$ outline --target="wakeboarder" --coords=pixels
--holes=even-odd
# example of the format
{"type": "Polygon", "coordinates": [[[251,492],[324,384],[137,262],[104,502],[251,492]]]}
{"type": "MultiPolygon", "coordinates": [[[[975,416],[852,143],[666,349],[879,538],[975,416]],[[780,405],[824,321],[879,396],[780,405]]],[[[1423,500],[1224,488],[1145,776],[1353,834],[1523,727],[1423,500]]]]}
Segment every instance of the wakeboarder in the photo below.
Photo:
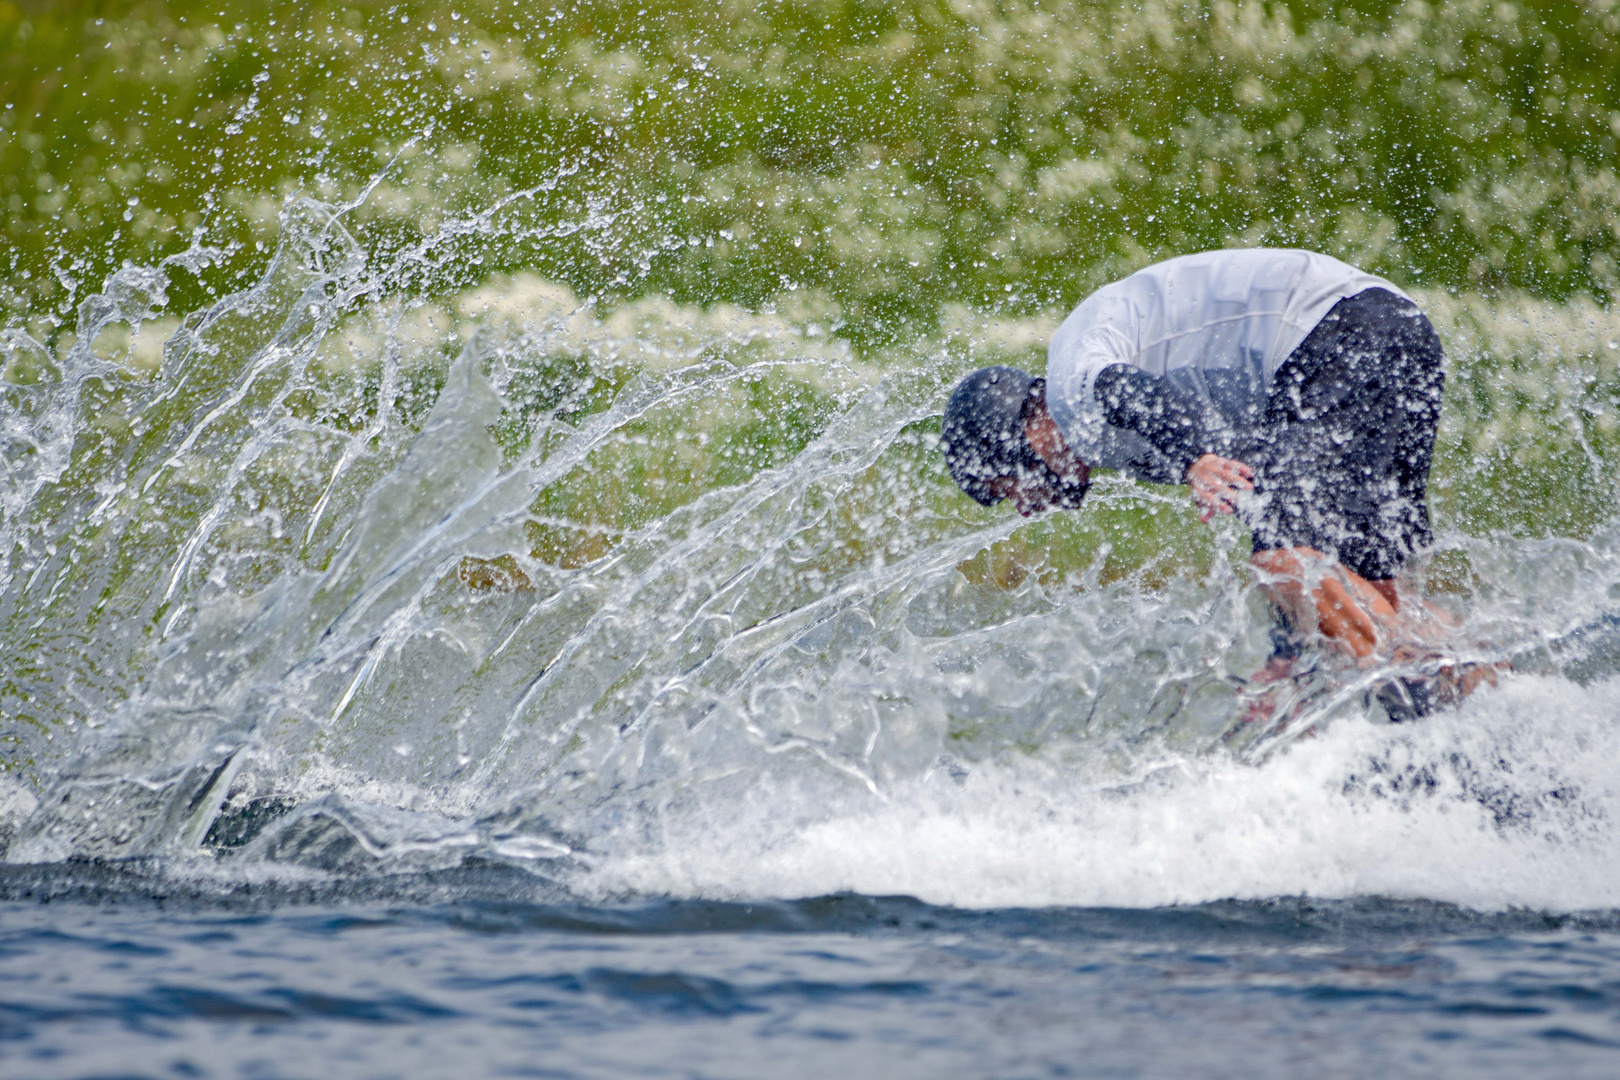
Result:
{"type": "Polygon", "coordinates": [[[1410,556],[1434,542],[1425,495],[1444,386],[1442,345],[1430,321],[1408,295],[1390,282],[1327,256],[1302,250],[1240,249],[1188,255],[1151,265],[1088,295],[1060,326],[1050,344],[1044,379],[1007,366],[973,371],[954,388],[943,416],[942,445],[951,475],[964,492],[987,506],[1009,498],[1021,515],[1080,507],[1094,467],[1112,468],[1141,481],[1188,485],[1202,522],[1234,513],[1252,532],[1251,563],[1284,628],[1277,641],[1281,659],[1310,639],[1363,662],[1396,656],[1434,636],[1426,604],[1403,605],[1394,576],[1410,556]]]}

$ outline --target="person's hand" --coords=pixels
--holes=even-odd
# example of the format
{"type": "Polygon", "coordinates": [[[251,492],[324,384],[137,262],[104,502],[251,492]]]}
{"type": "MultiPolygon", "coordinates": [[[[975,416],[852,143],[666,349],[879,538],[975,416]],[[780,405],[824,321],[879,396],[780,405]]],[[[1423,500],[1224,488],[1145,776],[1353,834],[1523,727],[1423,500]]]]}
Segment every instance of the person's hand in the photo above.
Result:
{"type": "Polygon", "coordinates": [[[1312,593],[1319,631],[1325,636],[1344,645],[1359,659],[1369,658],[1395,621],[1395,612],[1383,596],[1366,585],[1362,579],[1344,570],[1351,580],[1348,584],[1337,576],[1327,574],[1312,593]]]}
{"type": "Polygon", "coordinates": [[[1256,551],[1250,562],[1264,574],[1261,587],[1296,627],[1308,628],[1314,623],[1319,633],[1360,660],[1372,658],[1377,650],[1393,645],[1404,629],[1403,621],[1380,587],[1312,548],[1301,547],[1256,551]]]}
{"type": "Polygon", "coordinates": [[[1216,513],[1235,514],[1239,495],[1253,490],[1253,470],[1244,463],[1209,453],[1195,460],[1187,469],[1186,478],[1191,488],[1194,502],[1199,507],[1199,521],[1206,524],[1216,513]]]}

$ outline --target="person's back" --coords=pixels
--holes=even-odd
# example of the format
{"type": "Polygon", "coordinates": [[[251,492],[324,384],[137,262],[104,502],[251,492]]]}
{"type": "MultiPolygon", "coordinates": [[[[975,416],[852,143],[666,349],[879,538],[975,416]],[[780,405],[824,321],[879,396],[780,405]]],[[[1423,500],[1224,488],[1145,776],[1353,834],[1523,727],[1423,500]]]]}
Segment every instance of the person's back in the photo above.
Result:
{"type": "Polygon", "coordinates": [[[1161,454],[1137,433],[1106,424],[1094,393],[1095,377],[1109,365],[1123,363],[1167,380],[1170,385],[1201,402],[1213,421],[1240,432],[1260,422],[1277,370],[1339,300],[1377,287],[1405,297],[1393,284],[1328,256],[1302,250],[1261,248],[1212,251],[1165,260],[1101,288],[1083,300],[1056,332],[1048,350],[1046,403],[1072,448],[1090,464],[1129,471],[1143,479],[1164,481],[1171,473],[1161,454]]]}

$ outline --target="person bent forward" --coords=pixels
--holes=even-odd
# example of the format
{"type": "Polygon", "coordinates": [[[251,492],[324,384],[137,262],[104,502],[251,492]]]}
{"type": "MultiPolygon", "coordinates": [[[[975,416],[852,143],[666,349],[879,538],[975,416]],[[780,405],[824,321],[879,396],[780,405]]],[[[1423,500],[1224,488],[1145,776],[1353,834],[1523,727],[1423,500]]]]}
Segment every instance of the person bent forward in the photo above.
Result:
{"type": "Polygon", "coordinates": [[[1187,483],[1204,522],[1216,514],[1236,514],[1249,526],[1262,586],[1288,626],[1303,634],[1313,630],[1359,659],[1388,650],[1413,634],[1414,621],[1403,617],[1393,578],[1407,558],[1433,541],[1425,494],[1444,385],[1442,346],[1427,316],[1395,285],[1330,257],[1302,250],[1240,249],[1183,256],[1147,267],[1088,296],[1059,327],[1050,345],[1045,379],[1006,366],[975,370],[954,389],[945,411],[941,440],[950,472],[963,491],[986,506],[1010,498],[1021,515],[1081,505],[1093,466],[1113,468],[1150,483],[1187,483]]]}

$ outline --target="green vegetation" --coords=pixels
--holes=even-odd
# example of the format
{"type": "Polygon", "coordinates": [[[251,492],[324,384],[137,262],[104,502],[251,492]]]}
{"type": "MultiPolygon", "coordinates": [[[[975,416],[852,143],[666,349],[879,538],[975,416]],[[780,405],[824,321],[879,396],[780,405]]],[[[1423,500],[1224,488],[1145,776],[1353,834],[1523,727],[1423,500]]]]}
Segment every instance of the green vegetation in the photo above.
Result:
{"type": "Polygon", "coordinates": [[[177,307],[252,279],[268,259],[284,200],[295,192],[348,201],[392,161],[380,183],[349,217],[384,291],[443,292],[522,268],[610,303],[656,293],[681,303],[759,305],[806,290],[846,339],[876,347],[934,328],[945,303],[1028,314],[1065,306],[1102,280],[1157,257],[1236,242],[1308,246],[1350,259],[1410,287],[1525,290],[1552,300],[1588,295],[1607,307],[1620,285],[1620,3],[1587,2],[1211,3],[761,2],[455,0],[447,3],[0,2],[0,206],[4,206],[5,311],[48,328],[125,260],[150,265],[198,240],[221,249],[223,264],[172,272],[177,307]]]}

